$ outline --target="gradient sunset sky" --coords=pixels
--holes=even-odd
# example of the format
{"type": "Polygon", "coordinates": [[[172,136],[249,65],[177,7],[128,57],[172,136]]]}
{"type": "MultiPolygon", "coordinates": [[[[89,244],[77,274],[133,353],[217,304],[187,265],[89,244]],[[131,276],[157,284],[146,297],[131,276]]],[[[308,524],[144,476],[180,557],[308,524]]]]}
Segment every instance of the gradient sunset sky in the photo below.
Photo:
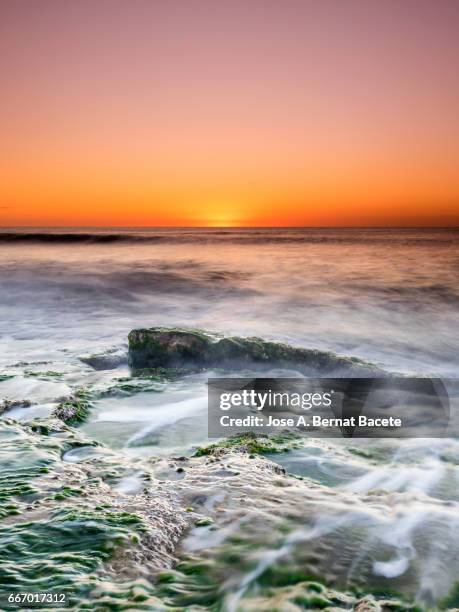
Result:
{"type": "Polygon", "coordinates": [[[459,1],[451,0],[0,0],[1,123],[0,128],[0,225],[77,226],[222,226],[437,225],[459,225],[459,1]]]}

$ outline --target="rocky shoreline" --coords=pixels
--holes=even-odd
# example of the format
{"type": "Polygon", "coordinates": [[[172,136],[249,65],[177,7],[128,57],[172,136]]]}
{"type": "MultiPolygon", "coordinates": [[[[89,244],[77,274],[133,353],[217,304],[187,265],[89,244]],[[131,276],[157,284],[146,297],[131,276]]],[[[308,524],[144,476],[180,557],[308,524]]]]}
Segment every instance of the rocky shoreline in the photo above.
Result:
{"type": "MultiPolygon", "coordinates": [[[[360,493],[326,486],[309,477],[291,475],[275,459],[276,454],[288,454],[302,449],[303,440],[292,433],[271,437],[248,434],[197,447],[187,456],[133,458],[108,448],[83,434],[77,427],[90,415],[95,400],[88,391],[75,390],[72,396],[61,398],[50,416],[22,422],[7,418],[13,403],[4,403],[0,432],[5,457],[19,457],[10,469],[10,481],[1,480],[0,513],[4,520],[0,530],[0,545],[15,544],[0,577],[0,589],[22,588],[34,575],[36,589],[68,592],[72,610],[150,610],[252,612],[316,610],[354,610],[358,612],[420,611],[428,608],[412,603],[419,593],[401,580],[373,576],[370,558],[364,559],[357,572],[349,572],[349,559],[358,559],[376,529],[389,529],[396,516],[393,509],[420,502],[417,493],[374,490],[360,493]],[[39,573],[46,561],[48,573],[39,573]]],[[[224,338],[201,331],[168,328],[134,329],[129,335],[129,362],[132,368],[132,379],[123,378],[119,384],[135,391],[139,372],[149,384],[157,380],[166,385],[173,377],[208,368],[255,370],[276,367],[314,375],[383,376],[388,374],[376,366],[357,359],[251,338],[224,338]]],[[[343,452],[343,460],[361,469],[375,458],[372,454],[343,452]]],[[[93,355],[84,362],[96,370],[113,368],[114,363],[103,355],[93,355]]],[[[449,513],[447,501],[433,500],[436,512],[449,513]]],[[[438,608],[454,609],[454,594],[438,608]]],[[[330,449],[322,440],[317,447],[326,456],[330,449]]]]}
{"type": "MultiPolygon", "coordinates": [[[[263,454],[275,450],[277,443],[249,436],[198,450],[194,456],[145,461],[140,466],[91,441],[55,418],[24,425],[11,420],[2,421],[2,432],[9,438],[20,436],[22,445],[49,457],[45,467],[16,486],[25,488],[22,497],[3,504],[4,526],[12,534],[26,528],[29,539],[40,536],[42,521],[50,522],[55,532],[53,543],[27,560],[29,568],[38,567],[45,557],[56,573],[53,586],[46,577],[42,586],[70,592],[72,609],[82,609],[91,602],[91,609],[170,610],[288,610],[315,609],[372,611],[415,610],[414,606],[397,599],[360,594],[358,590],[339,591],[326,587],[328,580],[336,579],[337,568],[314,566],[306,560],[301,570],[289,558],[285,545],[279,545],[278,560],[269,558],[267,563],[253,555],[254,538],[262,523],[269,524],[271,533],[287,534],[290,521],[302,514],[307,525],[321,501],[324,488],[309,480],[295,478],[263,454]],[[125,476],[141,468],[141,489],[133,494],[120,494],[119,484],[125,476]],[[253,586],[267,571],[270,576],[274,570],[282,577],[282,586],[273,578],[273,584],[253,590],[253,586]],[[77,582],[67,582],[60,570],[63,546],[67,553],[67,571],[76,572],[77,582]],[[250,578],[237,583],[240,564],[258,568],[250,578]],[[74,464],[67,459],[68,453],[90,449],[86,460],[74,464]],[[123,604],[115,605],[122,591],[123,604]],[[87,543],[79,553],[82,541],[87,543]],[[282,512],[282,499],[287,506],[282,512]]],[[[353,496],[334,493],[329,506],[353,504],[368,508],[368,499],[357,500],[353,496]]],[[[287,538],[294,543],[308,538],[293,530],[287,538]]],[[[296,441],[282,440],[282,449],[296,441]]],[[[375,507],[382,502],[376,495],[373,501],[375,507]]]]}

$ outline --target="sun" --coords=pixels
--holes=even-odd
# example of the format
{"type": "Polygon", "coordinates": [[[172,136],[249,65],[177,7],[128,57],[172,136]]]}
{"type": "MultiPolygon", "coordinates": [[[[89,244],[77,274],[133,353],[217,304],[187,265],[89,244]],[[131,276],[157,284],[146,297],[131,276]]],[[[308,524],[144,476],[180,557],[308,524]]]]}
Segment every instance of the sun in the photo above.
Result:
{"type": "Polygon", "coordinates": [[[205,220],[205,227],[239,227],[243,225],[245,220],[244,207],[235,203],[224,201],[213,202],[205,206],[203,217],[205,220]]]}
{"type": "Polygon", "coordinates": [[[221,227],[238,227],[242,224],[240,221],[235,219],[230,215],[217,215],[212,218],[206,220],[206,226],[211,228],[214,227],[216,228],[221,227]]]}

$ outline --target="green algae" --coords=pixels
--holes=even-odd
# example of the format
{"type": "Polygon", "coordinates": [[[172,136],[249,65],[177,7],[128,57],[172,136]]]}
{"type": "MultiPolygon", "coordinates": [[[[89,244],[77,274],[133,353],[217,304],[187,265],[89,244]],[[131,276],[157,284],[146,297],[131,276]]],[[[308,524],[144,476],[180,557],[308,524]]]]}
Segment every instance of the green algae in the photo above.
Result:
{"type": "MultiPolygon", "coordinates": [[[[12,593],[34,592],[67,593],[72,606],[88,605],[87,609],[95,609],[90,591],[103,583],[103,578],[99,575],[105,563],[127,547],[136,548],[148,527],[140,516],[106,504],[94,504],[88,496],[91,490],[97,494],[97,489],[91,489],[105,473],[100,468],[99,475],[92,478],[88,472],[87,477],[74,484],[62,483],[62,457],[66,448],[84,445],[87,441],[77,440],[72,429],[63,425],[56,436],[43,435],[43,428],[53,432],[53,425],[37,421],[25,426],[11,420],[5,420],[0,423],[0,546],[2,553],[0,560],[0,595],[3,609],[16,609],[17,605],[7,606],[5,595],[12,593]],[[21,520],[13,521],[14,515],[19,515],[21,520]]],[[[132,585],[124,591],[127,599],[120,603],[122,609],[140,595],[132,585]]]]}
{"type": "Polygon", "coordinates": [[[70,425],[75,425],[84,422],[89,415],[89,404],[82,401],[73,401],[69,400],[61,403],[56,409],[54,415],[70,425]]]}
{"type": "Polygon", "coordinates": [[[69,486],[62,486],[57,492],[52,495],[52,499],[59,501],[67,499],[74,496],[79,496],[84,494],[84,489],[80,487],[78,488],[73,487],[69,486]]]}
{"type": "Polygon", "coordinates": [[[157,367],[153,368],[144,368],[131,370],[131,378],[138,378],[146,380],[161,382],[168,382],[176,380],[176,379],[189,373],[189,370],[182,368],[174,368],[157,367]]]}
{"type": "Polygon", "coordinates": [[[440,603],[440,607],[444,609],[455,609],[459,608],[459,582],[457,582],[450,592],[446,597],[442,599],[440,603]]]}
{"type": "MultiPolygon", "coordinates": [[[[243,611],[297,609],[323,609],[344,610],[355,609],[356,603],[364,601],[380,601],[385,610],[423,612],[421,608],[395,596],[359,594],[352,591],[340,590],[332,588],[289,563],[271,565],[255,583],[247,586],[247,590],[241,594],[237,609],[243,611]]],[[[233,576],[235,568],[251,571],[251,565],[247,554],[226,551],[224,555],[221,550],[215,559],[203,558],[197,555],[188,554],[183,556],[182,560],[174,569],[160,572],[157,578],[155,593],[169,610],[203,609],[218,612],[226,608],[227,599],[238,589],[237,583],[226,584],[228,577],[233,576]]]]}
{"type": "Polygon", "coordinates": [[[128,397],[143,392],[160,392],[164,389],[161,385],[162,381],[152,377],[150,379],[144,378],[121,377],[114,380],[114,384],[110,386],[106,389],[100,392],[99,397],[104,398],[102,397],[123,396],[128,397]]]}
{"type": "Polygon", "coordinates": [[[326,598],[315,595],[308,596],[306,595],[302,595],[294,598],[293,602],[306,609],[325,609],[333,605],[333,602],[326,598]]]}
{"type": "Polygon", "coordinates": [[[159,367],[157,368],[147,368],[136,370],[132,370],[130,376],[126,376],[114,378],[111,384],[97,393],[97,398],[114,397],[129,397],[138,393],[150,392],[157,393],[163,392],[166,384],[174,381],[181,377],[189,374],[189,370],[174,368],[167,368],[159,367]]]}
{"type": "Polygon", "coordinates": [[[318,577],[310,574],[297,567],[293,564],[279,564],[281,563],[269,566],[260,577],[259,584],[266,587],[281,587],[293,585],[302,582],[312,581],[316,584],[318,584],[318,577]]]}
{"type": "Polygon", "coordinates": [[[73,397],[68,398],[60,402],[54,411],[53,415],[68,425],[73,426],[83,423],[89,416],[92,405],[89,399],[91,396],[87,390],[81,389],[75,391],[73,397]]]}
{"type": "Polygon", "coordinates": [[[205,517],[201,519],[200,519],[195,522],[195,526],[198,527],[200,527],[209,526],[213,524],[213,519],[209,517],[205,517]]]}
{"type": "Polygon", "coordinates": [[[135,514],[123,511],[115,511],[102,507],[98,510],[84,509],[77,507],[68,507],[63,510],[59,510],[57,515],[60,519],[68,521],[86,521],[112,527],[121,528],[134,525],[137,531],[146,531],[146,527],[142,519],[135,514]]]}
{"type": "Polygon", "coordinates": [[[300,438],[296,433],[290,432],[279,434],[270,435],[264,434],[257,434],[253,432],[249,432],[233,436],[205,447],[198,447],[193,456],[198,457],[212,455],[222,449],[230,449],[239,448],[247,452],[253,457],[257,455],[282,453],[298,447],[300,442],[300,438]]]}
{"type": "Polygon", "coordinates": [[[214,574],[213,564],[194,556],[188,556],[179,563],[174,570],[163,571],[158,575],[156,588],[156,592],[160,599],[171,609],[186,609],[191,606],[205,606],[205,609],[212,610],[221,609],[219,605],[222,601],[218,579],[214,574]]]}
{"type": "Polygon", "coordinates": [[[376,457],[375,453],[369,450],[361,448],[352,447],[348,447],[347,449],[349,453],[350,453],[356,456],[362,457],[366,459],[375,459],[376,457]]]}
{"type": "Polygon", "coordinates": [[[0,382],[1,382],[14,378],[14,375],[12,374],[0,374],[0,382]]]}
{"type": "Polygon", "coordinates": [[[65,374],[61,372],[49,370],[47,371],[24,371],[24,376],[28,378],[37,378],[43,380],[48,380],[60,378],[65,374]]]}
{"type": "Polygon", "coordinates": [[[331,586],[325,577],[313,572],[317,565],[308,546],[301,548],[307,557],[298,554],[298,550],[283,554],[287,534],[296,528],[289,521],[283,508],[284,522],[275,521],[274,527],[268,531],[256,521],[244,521],[235,532],[216,545],[206,548],[204,543],[214,528],[200,535],[198,528],[193,533],[193,538],[202,538],[202,547],[199,553],[182,553],[181,561],[174,569],[160,574],[156,591],[161,600],[169,606],[181,609],[191,609],[195,606],[216,612],[228,608],[240,611],[323,609],[345,610],[356,609],[358,603],[363,611],[367,601],[376,601],[377,609],[415,611],[420,612],[421,608],[406,600],[396,593],[389,593],[386,588],[372,594],[372,588],[353,591],[346,583],[346,577],[336,578],[336,585],[331,586]]]}
{"type": "Polygon", "coordinates": [[[0,464],[1,468],[0,475],[0,519],[20,511],[20,502],[25,503],[39,495],[40,489],[33,483],[47,473],[49,468],[59,455],[55,448],[43,446],[36,448],[26,435],[14,428],[13,422],[3,421],[0,425],[0,464]]]}
{"type": "MultiPolygon", "coordinates": [[[[2,560],[0,564],[0,591],[15,591],[22,590],[54,592],[74,591],[73,578],[84,573],[93,572],[112,556],[116,548],[128,543],[132,545],[132,525],[138,529],[142,526],[139,518],[121,512],[119,517],[114,513],[91,511],[83,511],[76,507],[56,510],[50,513],[49,521],[37,520],[0,527],[0,544],[2,548],[2,560]]],[[[79,586],[84,591],[84,584],[79,586]]]]}

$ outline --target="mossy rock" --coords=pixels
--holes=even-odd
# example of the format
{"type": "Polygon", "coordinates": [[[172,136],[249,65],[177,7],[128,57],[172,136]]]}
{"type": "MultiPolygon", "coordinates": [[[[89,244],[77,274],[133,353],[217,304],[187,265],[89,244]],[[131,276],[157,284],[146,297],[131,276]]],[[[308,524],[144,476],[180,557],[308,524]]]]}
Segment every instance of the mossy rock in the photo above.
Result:
{"type": "Polygon", "coordinates": [[[68,425],[75,426],[85,421],[89,415],[91,404],[87,399],[88,395],[86,391],[81,390],[76,392],[74,396],[68,398],[62,401],[53,412],[53,416],[61,420],[68,425]]]}
{"type": "Polygon", "coordinates": [[[156,327],[132,330],[128,335],[129,351],[129,365],[135,370],[163,368],[173,368],[191,371],[208,368],[219,368],[235,370],[249,367],[254,368],[278,367],[297,370],[307,375],[320,373],[326,375],[339,372],[356,377],[361,376],[381,376],[385,373],[374,365],[356,358],[342,357],[332,353],[303,348],[297,348],[286,344],[266,341],[260,338],[228,337],[224,338],[199,330],[156,327]]]}
{"type": "Polygon", "coordinates": [[[205,517],[196,521],[195,524],[196,527],[203,527],[212,525],[214,521],[213,520],[213,519],[209,517],[205,517]]]}
{"type": "Polygon", "coordinates": [[[298,438],[297,434],[289,432],[269,436],[266,434],[257,434],[253,432],[248,432],[233,436],[205,447],[198,447],[193,456],[198,457],[216,454],[223,449],[237,449],[247,453],[251,456],[285,452],[290,450],[290,446],[296,446],[298,442],[298,438]]]}

